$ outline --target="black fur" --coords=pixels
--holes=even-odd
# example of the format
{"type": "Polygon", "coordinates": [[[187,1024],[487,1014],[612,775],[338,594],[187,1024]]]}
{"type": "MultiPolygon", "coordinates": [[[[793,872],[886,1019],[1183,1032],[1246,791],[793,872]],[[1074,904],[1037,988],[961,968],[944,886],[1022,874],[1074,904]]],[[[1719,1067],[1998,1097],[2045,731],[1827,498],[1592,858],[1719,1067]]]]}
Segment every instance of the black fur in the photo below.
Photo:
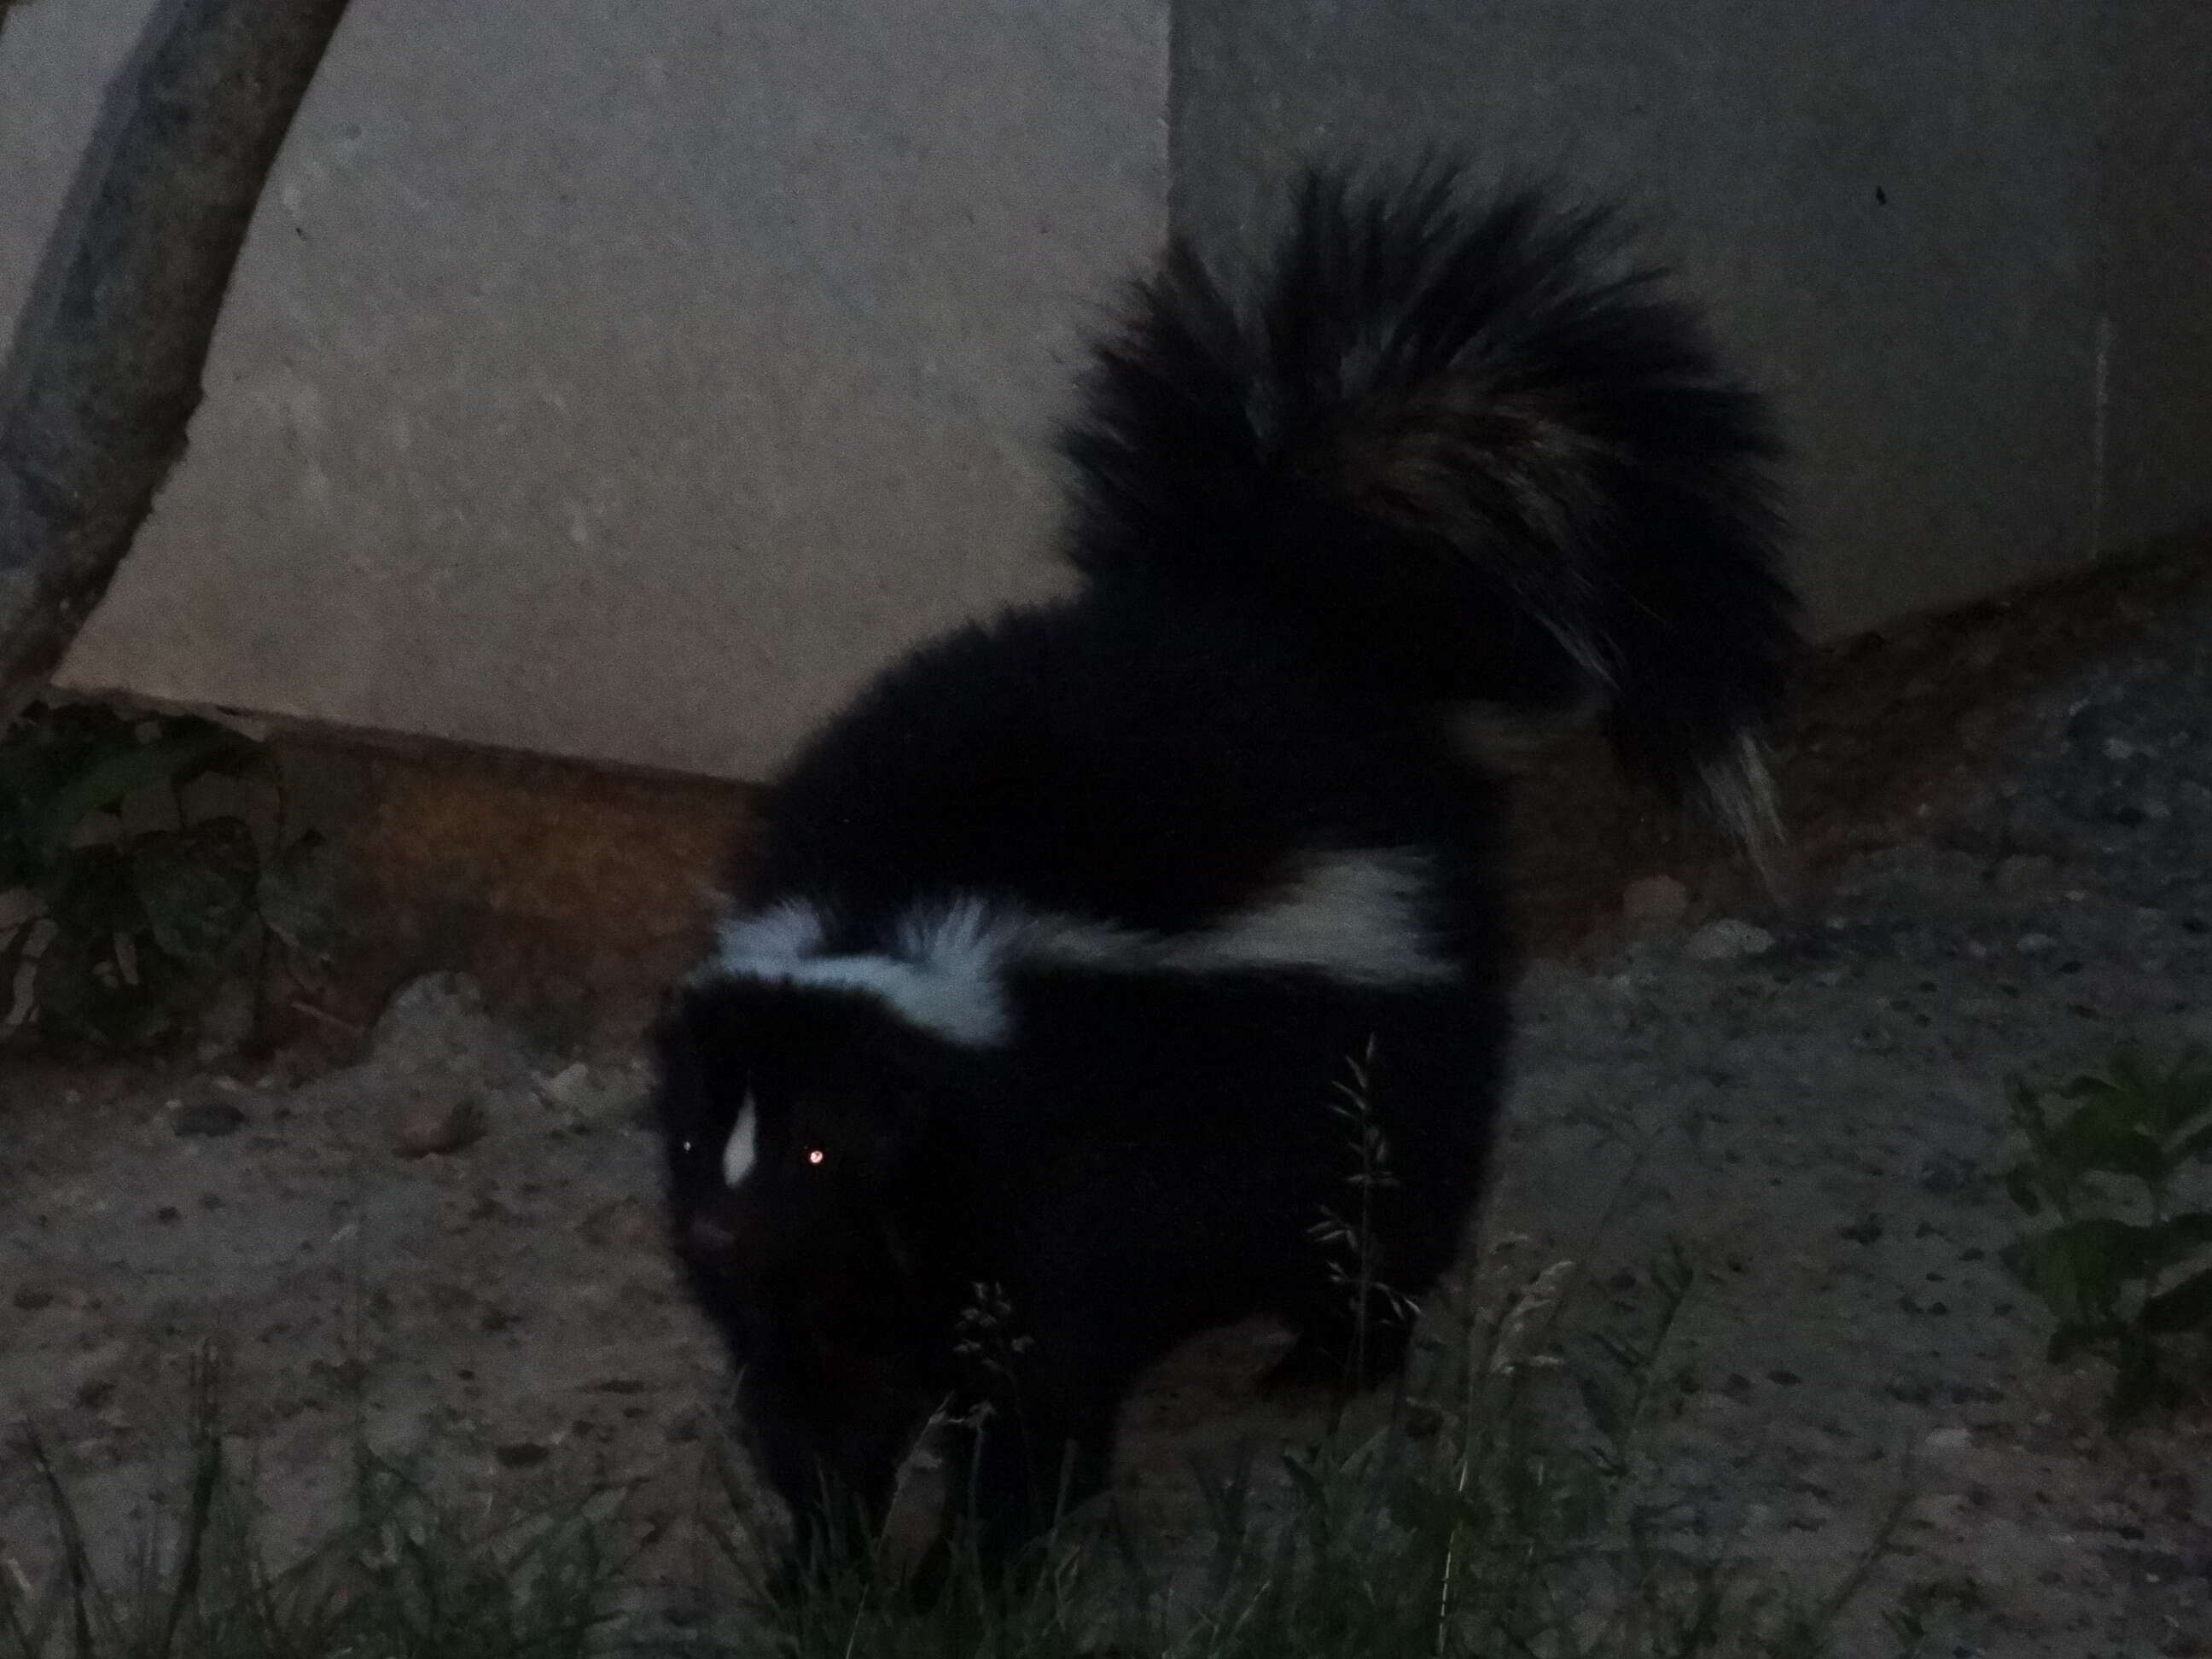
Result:
{"type": "Polygon", "coordinates": [[[1417,1297],[1449,1266],[1480,1183],[1506,1048],[1509,964],[1497,893],[1499,786],[1443,738],[1437,704],[1483,702],[1547,710],[1601,702],[1623,755],[1666,783],[1757,791],[1748,735],[1771,711],[1791,630],[1772,555],[1763,408],[1718,369],[1694,321],[1638,277],[1597,275],[1600,225],[1519,197],[1477,210],[1433,173],[1395,192],[1364,196],[1317,178],[1250,307],[1235,305],[1183,247],[1140,290],[1127,328],[1104,345],[1065,449],[1077,470],[1069,555],[1089,579],[1076,598],[964,629],[896,665],[815,740],[777,786],[744,908],[801,903],[822,921],[804,959],[912,957],[901,921],[961,897],[1158,941],[1218,937],[1331,854],[1410,856],[1420,875],[1415,944],[1441,971],[1362,976],[1328,954],[1304,965],[1095,963],[1000,941],[1004,1030],[982,1042],[923,1027],[869,990],[757,966],[696,977],[664,1026],[662,1097],[676,1239],[700,1303],[731,1341],[748,1426],[809,1547],[832,1501],[879,1516],[897,1462],[933,1408],[973,1421],[970,1498],[984,1549],[1003,1553],[1106,1480],[1115,1412],[1139,1370],[1192,1333],[1260,1312],[1296,1329],[1301,1364],[1343,1369],[1362,1334],[1370,1375],[1390,1369],[1406,1334],[1388,1299],[1355,1310],[1323,1217],[1346,1213],[1362,1160],[1345,1090],[1365,1055],[1363,1098],[1388,1163],[1366,1239],[1372,1279],[1417,1297]],[[750,1173],[726,1187],[721,1153],[748,1099],[756,1128],[750,1173]]]}

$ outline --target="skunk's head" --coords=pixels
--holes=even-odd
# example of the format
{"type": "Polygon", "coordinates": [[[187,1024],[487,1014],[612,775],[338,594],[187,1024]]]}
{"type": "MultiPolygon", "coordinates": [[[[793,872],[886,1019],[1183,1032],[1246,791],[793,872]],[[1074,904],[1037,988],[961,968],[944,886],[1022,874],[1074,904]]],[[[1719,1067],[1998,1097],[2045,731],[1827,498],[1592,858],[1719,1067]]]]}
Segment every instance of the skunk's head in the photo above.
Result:
{"type": "Polygon", "coordinates": [[[940,1174],[938,1130],[960,1086],[958,1054],[860,992],[734,978],[696,982],[682,993],[659,1030],[660,1109],[676,1248],[702,1298],[744,1340],[823,1343],[848,1353],[893,1343],[920,1310],[927,1245],[915,1234],[940,1174]]]}

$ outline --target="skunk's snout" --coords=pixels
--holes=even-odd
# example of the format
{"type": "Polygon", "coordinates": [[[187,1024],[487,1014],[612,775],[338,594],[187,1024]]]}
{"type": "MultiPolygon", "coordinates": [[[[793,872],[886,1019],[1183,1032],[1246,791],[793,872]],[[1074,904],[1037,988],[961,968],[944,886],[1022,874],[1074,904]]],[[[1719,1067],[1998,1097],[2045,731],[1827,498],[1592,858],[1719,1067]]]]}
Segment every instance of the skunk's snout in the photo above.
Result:
{"type": "Polygon", "coordinates": [[[685,1255],[700,1266],[724,1268],[733,1264],[740,1243],[739,1230],[729,1218],[711,1210],[702,1210],[692,1215],[684,1230],[680,1245],[685,1255]]]}
{"type": "Polygon", "coordinates": [[[725,1194],[715,1194],[699,1203],[682,1217],[677,1239],[678,1251],[692,1267],[726,1279],[757,1277],[769,1267],[766,1256],[772,1235],[763,1217],[725,1194]]]}

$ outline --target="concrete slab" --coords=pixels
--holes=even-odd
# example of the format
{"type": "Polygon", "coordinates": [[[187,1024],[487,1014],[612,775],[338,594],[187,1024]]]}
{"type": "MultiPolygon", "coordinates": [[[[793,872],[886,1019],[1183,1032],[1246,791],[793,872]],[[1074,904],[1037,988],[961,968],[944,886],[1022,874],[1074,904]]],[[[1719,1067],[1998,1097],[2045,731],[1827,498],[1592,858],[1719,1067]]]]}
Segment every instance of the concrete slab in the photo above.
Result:
{"type": "MultiPolygon", "coordinates": [[[[1044,439],[1065,395],[1067,360],[1092,311],[1164,228],[1164,0],[1066,8],[1032,0],[964,0],[916,14],[855,0],[730,7],[715,0],[359,0],[299,118],[241,260],[186,458],[61,677],[66,685],[708,775],[755,776],[888,654],[915,637],[1060,580],[1044,554],[1054,505],[1044,439]]],[[[40,104],[40,53],[89,64],[114,37],[61,5],[28,12],[57,41],[7,39],[0,108],[40,104]]]]}

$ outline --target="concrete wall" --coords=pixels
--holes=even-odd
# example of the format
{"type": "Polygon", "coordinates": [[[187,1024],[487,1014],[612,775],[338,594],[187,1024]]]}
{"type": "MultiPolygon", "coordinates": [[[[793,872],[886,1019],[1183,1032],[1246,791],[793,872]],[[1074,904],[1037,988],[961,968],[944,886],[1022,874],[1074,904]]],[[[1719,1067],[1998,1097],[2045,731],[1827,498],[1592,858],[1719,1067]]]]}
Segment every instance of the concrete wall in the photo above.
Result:
{"type": "Polygon", "coordinates": [[[2120,548],[2203,520],[2212,507],[2212,8],[2197,0],[2136,0],[2118,9],[2106,155],[2105,227],[2106,303],[2110,323],[2100,542],[2120,548]]]}
{"type": "Polygon", "coordinates": [[[1627,198],[1662,253],[1711,305],[1724,340],[1781,400],[1795,447],[1798,568],[1817,629],[1831,635],[1984,592],[2212,521],[2212,7],[2115,0],[1885,0],[1876,6],[1746,5],[1740,0],[1557,0],[1524,8],[1431,0],[1181,0],[1175,53],[1174,183],[1176,216],[1217,248],[1249,244],[1285,161],[1310,152],[1406,155],[1431,145],[1477,156],[1500,173],[1565,177],[1627,198]]]}
{"type": "MultiPolygon", "coordinates": [[[[191,453],[64,675],[68,684],[726,776],[757,775],[809,722],[906,640],[1057,580],[1040,555],[1053,508],[1042,438],[1065,395],[1066,358],[1100,297],[1158,239],[1171,186],[1176,218],[1216,250],[1250,245],[1295,162],[1314,153],[1401,155],[1431,143],[1626,197],[1751,372],[1781,396],[1797,450],[1798,568],[1820,632],[1842,632],[2193,530],[2211,522],[2212,10],[2197,0],[1889,0],[1870,8],[1572,0],[1511,8],[1455,0],[357,0],[271,184],[226,313],[191,453]]],[[[146,0],[39,0],[0,36],[0,325],[20,301],[102,78],[131,40],[146,0]]]]}
{"type": "MultiPolygon", "coordinates": [[[[356,0],[294,130],[241,258],[185,461],[61,677],[66,685],[729,776],[758,774],[886,654],[957,618],[1060,580],[1042,549],[1054,504],[1044,441],[1083,322],[1164,228],[1166,19],[1164,0],[943,0],[930,5],[868,0],[356,0]]],[[[0,215],[0,323],[19,302],[99,86],[145,14],[140,4],[40,0],[0,37],[1,176],[28,182],[0,215]]]]}

